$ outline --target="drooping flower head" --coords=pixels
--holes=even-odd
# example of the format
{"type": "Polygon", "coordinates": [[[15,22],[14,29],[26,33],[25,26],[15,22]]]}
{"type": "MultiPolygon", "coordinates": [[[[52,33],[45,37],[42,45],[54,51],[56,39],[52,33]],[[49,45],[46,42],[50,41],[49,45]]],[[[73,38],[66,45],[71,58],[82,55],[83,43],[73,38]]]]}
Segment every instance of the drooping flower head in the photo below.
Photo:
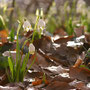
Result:
{"type": "Polygon", "coordinates": [[[38,27],[38,31],[39,33],[43,33],[43,31],[45,27],[45,21],[43,19],[39,19],[37,27],[38,27]]]}
{"type": "Polygon", "coordinates": [[[27,32],[32,29],[31,26],[31,25],[28,20],[25,20],[23,24],[24,31],[28,31],[27,32]]]}
{"type": "Polygon", "coordinates": [[[38,26],[40,28],[45,28],[45,21],[43,19],[39,19],[38,26]]]}

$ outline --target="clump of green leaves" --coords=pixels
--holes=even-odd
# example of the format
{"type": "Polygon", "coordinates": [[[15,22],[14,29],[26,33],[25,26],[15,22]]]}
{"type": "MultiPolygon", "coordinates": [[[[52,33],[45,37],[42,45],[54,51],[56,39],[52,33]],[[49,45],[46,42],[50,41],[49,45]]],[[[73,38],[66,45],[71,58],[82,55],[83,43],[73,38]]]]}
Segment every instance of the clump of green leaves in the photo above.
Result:
{"type": "Polygon", "coordinates": [[[81,15],[80,20],[81,24],[86,27],[87,28],[85,28],[87,32],[90,32],[90,21],[87,16],[88,15],[81,15]]]}
{"type": "Polygon", "coordinates": [[[67,1],[64,5],[65,19],[65,24],[66,32],[69,34],[67,35],[72,35],[74,31],[74,28],[73,21],[75,18],[76,11],[75,8],[76,0],[74,0],[72,4],[72,6],[69,11],[67,11],[68,5],[69,7],[69,2],[67,1]]]}
{"type": "Polygon", "coordinates": [[[22,59],[22,55],[20,51],[22,51],[20,49],[18,37],[19,37],[19,31],[21,27],[21,26],[20,22],[19,24],[17,32],[17,36],[16,47],[16,59],[15,61],[11,55],[10,56],[9,58],[8,56],[9,71],[7,68],[6,71],[7,75],[9,80],[9,82],[22,82],[24,78],[24,77],[29,69],[30,69],[34,62],[36,58],[34,56],[34,59],[32,63],[29,67],[29,68],[26,69],[29,58],[29,53],[30,55],[29,51],[28,54],[27,52],[23,60],[22,59]]]}
{"type": "Polygon", "coordinates": [[[68,35],[72,35],[74,31],[74,27],[72,23],[72,18],[68,18],[70,19],[66,22],[66,30],[68,34],[68,35]]]}

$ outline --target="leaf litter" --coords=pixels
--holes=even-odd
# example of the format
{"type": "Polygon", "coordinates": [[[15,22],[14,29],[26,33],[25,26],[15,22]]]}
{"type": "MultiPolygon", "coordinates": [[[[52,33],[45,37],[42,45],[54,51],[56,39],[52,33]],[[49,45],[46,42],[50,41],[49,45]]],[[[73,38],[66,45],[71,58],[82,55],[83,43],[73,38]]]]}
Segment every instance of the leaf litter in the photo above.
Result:
{"type": "MultiPolygon", "coordinates": [[[[77,36],[79,40],[82,35],[84,35],[85,41],[81,40],[81,42],[75,42],[76,37],[74,35],[65,37],[65,35],[67,35],[62,29],[61,33],[59,29],[59,37],[57,40],[54,39],[55,35],[58,35],[58,32],[55,32],[54,37],[42,35],[41,38],[42,39],[35,39],[33,43],[37,51],[36,58],[35,62],[34,63],[28,72],[24,79],[24,82],[22,83],[8,83],[7,77],[5,73],[5,68],[1,69],[0,70],[0,90],[75,90],[89,90],[90,88],[90,66],[89,68],[90,62],[90,57],[85,58],[86,54],[87,53],[83,47],[84,47],[88,50],[90,47],[90,35],[83,33],[83,29],[82,32],[80,30],[84,28],[82,26],[79,31],[76,28],[76,36],[77,36]],[[73,47],[67,44],[70,42],[78,43],[80,44],[75,44],[73,47]],[[84,58],[82,58],[82,54],[83,52],[85,53],[84,58]],[[80,43],[82,42],[83,44],[80,43]],[[52,39],[53,38],[53,41],[52,39]],[[81,67],[82,66],[84,67],[81,67]]],[[[9,53],[9,49],[12,50],[11,53],[12,56],[15,61],[16,54],[15,51],[16,42],[9,42],[7,38],[7,35],[5,34],[6,35],[1,38],[0,50],[3,55],[2,57],[4,58],[5,57],[10,56],[9,53]],[[3,47],[6,47],[6,49],[3,49],[3,47]],[[3,39],[4,37],[5,39],[5,40],[3,39]]],[[[21,40],[19,39],[20,48],[22,45],[27,38],[31,40],[33,31],[30,31],[24,35],[21,36],[23,36],[21,40]]],[[[29,40],[22,50],[23,56],[22,58],[24,58],[26,53],[30,50],[28,50],[29,44],[30,43],[29,40]]],[[[27,66],[28,69],[29,65],[33,62],[34,55],[30,55],[29,58],[27,66]]],[[[0,32],[0,34],[2,33],[4,32],[0,32]]],[[[2,60],[6,60],[6,61],[8,60],[4,59],[2,60]]],[[[1,66],[0,68],[2,68],[1,66]]],[[[4,63],[5,65],[5,62],[4,63]]]]}

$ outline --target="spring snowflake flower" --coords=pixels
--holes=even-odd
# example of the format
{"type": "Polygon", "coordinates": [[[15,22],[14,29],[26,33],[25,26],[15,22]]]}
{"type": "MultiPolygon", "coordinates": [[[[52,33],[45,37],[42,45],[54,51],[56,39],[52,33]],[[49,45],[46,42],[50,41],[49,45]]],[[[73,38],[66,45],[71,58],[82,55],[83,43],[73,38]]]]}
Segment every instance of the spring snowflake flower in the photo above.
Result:
{"type": "Polygon", "coordinates": [[[40,19],[38,23],[38,26],[41,27],[45,27],[45,21],[42,19],[40,19]]]}
{"type": "Polygon", "coordinates": [[[38,28],[38,32],[41,32],[42,34],[43,29],[44,31],[45,25],[45,21],[42,19],[40,19],[37,26],[38,28]]]}
{"type": "Polygon", "coordinates": [[[29,45],[29,52],[30,54],[34,54],[35,52],[35,47],[31,42],[29,45]]]}
{"type": "Polygon", "coordinates": [[[24,21],[23,26],[24,30],[28,32],[30,29],[31,31],[31,23],[30,25],[29,21],[25,20],[27,21],[24,21]]]}

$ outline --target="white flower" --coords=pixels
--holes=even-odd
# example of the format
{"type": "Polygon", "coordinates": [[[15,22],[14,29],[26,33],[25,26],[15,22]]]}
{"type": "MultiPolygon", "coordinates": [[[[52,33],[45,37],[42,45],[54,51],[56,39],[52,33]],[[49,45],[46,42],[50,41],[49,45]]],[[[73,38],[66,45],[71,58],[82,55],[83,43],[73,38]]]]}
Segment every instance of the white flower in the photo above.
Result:
{"type": "Polygon", "coordinates": [[[24,21],[23,26],[24,30],[27,31],[31,30],[31,23],[30,25],[29,21],[25,20],[27,21],[24,21]]]}
{"type": "Polygon", "coordinates": [[[35,50],[35,46],[31,43],[29,45],[29,52],[30,54],[34,54],[35,50]]]}
{"type": "Polygon", "coordinates": [[[37,26],[38,27],[38,31],[39,33],[43,33],[43,31],[45,27],[45,21],[42,19],[40,19],[37,26]]]}
{"type": "Polygon", "coordinates": [[[45,25],[45,21],[42,19],[40,19],[38,23],[38,27],[43,27],[44,29],[45,25]]]}

